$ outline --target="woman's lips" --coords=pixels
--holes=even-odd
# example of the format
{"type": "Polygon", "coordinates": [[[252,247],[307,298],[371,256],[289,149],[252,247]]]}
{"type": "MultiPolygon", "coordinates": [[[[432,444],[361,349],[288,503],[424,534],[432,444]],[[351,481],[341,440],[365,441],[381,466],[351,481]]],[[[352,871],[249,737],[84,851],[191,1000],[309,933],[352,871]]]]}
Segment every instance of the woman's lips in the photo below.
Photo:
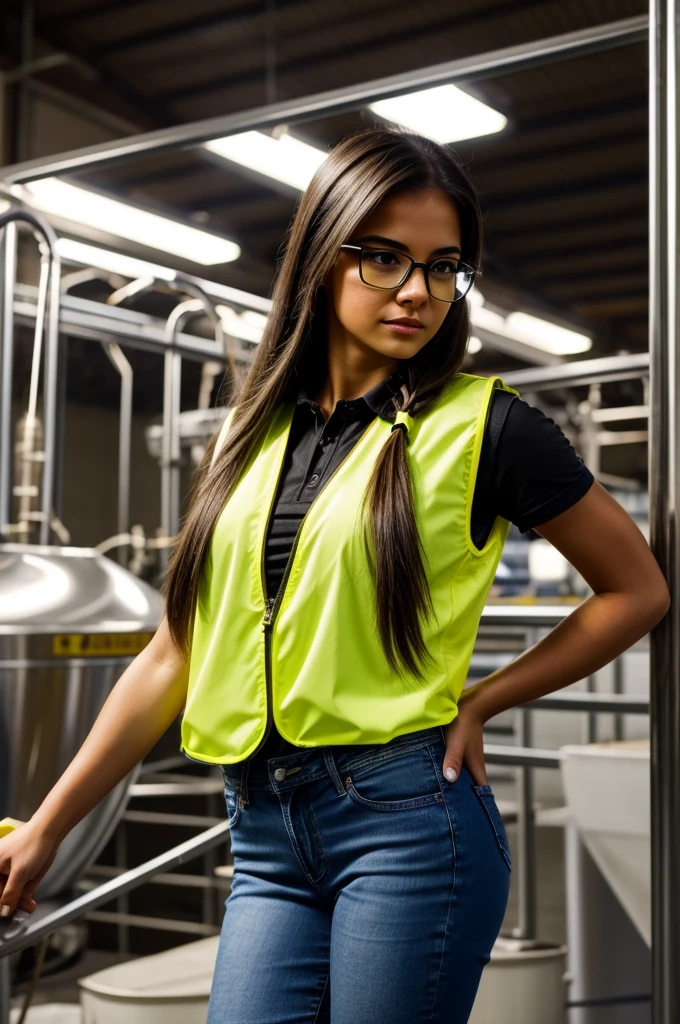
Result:
{"type": "Polygon", "coordinates": [[[383,321],[384,325],[390,329],[398,333],[411,335],[416,333],[423,329],[423,326],[408,325],[403,323],[383,321]]]}

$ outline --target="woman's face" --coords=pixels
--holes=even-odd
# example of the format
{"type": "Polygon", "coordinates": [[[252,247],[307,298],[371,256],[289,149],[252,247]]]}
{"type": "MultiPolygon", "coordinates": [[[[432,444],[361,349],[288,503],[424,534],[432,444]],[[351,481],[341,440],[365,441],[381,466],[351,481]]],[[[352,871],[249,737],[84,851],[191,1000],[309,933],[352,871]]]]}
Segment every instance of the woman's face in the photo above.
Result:
{"type": "MultiPolygon", "coordinates": [[[[328,345],[342,348],[346,357],[351,354],[368,369],[380,365],[391,367],[399,360],[412,358],[437,333],[451,305],[432,297],[427,290],[423,268],[416,268],[400,288],[383,290],[366,285],[360,278],[358,253],[341,251],[326,283],[328,295],[328,345]],[[385,322],[405,317],[417,320],[422,326],[410,333],[400,332],[385,322]]],[[[439,256],[459,258],[461,253],[461,231],[459,214],[453,202],[440,190],[388,197],[358,227],[346,241],[351,244],[363,243],[372,248],[386,248],[406,253],[416,260],[425,262],[439,256]]]]}

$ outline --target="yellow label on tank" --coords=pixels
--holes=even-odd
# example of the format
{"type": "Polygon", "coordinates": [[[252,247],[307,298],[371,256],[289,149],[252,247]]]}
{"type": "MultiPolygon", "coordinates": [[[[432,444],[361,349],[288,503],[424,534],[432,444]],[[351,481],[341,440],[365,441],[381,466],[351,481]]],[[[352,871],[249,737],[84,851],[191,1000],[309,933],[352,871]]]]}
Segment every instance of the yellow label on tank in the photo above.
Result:
{"type": "Polygon", "coordinates": [[[154,635],[151,631],[138,633],[91,633],[57,634],[52,637],[52,651],[55,656],[102,656],[117,657],[134,656],[142,651],[154,635]]]}

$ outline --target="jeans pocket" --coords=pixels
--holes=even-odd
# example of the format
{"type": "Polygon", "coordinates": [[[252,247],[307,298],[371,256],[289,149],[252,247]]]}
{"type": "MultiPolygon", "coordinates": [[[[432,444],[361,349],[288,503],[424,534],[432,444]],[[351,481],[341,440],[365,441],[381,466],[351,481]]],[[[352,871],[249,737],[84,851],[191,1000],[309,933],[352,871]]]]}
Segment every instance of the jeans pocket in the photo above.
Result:
{"type": "Polygon", "coordinates": [[[240,780],[227,775],[223,769],[225,805],[230,829],[234,829],[237,824],[241,816],[240,785],[240,780]]]}
{"type": "Polygon", "coordinates": [[[500,851],[509,870],[512,870],[512,860],[510,847],[505,826],[490,785],[473,785],[473,789],[484,809],[491,825],[500,851]]]}
{"type": "Polygon", "coordinates": [[[427,745],[396,755],[392,753],[385,758],[342,773],[348,794],[357,805],[376,811],[393,811],[408,810],[443,802],[444,798],[427,745]]]}

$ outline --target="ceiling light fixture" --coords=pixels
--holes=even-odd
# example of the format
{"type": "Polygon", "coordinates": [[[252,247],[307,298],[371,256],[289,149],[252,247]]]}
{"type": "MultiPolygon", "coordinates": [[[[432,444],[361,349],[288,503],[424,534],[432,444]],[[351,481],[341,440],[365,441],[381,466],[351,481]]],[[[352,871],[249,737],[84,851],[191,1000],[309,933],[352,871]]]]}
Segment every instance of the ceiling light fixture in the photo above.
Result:
{"type": "Polygon", "coordinates": [[[234,337],[256,343],[260,343],[267,318],[265,315],[252,310],[245,310],[239,313],[232,307],[220,304],[216,306],[216,312],[220,318],[223,329],[228,334],[234,337]]]}
{"type": "Polygon", "coordinates": [[[383,118],[400,124],[441,143],[453,142],[495,133],[502,130],[507,125],[507,117],[452,84],[447,84],[384,99],[369,104],[369,108],[383,118]]]}
{"type": "Polygon", "coordinates": [[[509,314],[505,321],[510,330],[516,331],[527,344],[534,344],[538,347],[557,355],[574,354],[587,351],[592,348],[592,339],[586,335],[544,320],[523,312],[516,311],[509,314]]]}
{"type": "Polygon", "coordinates": [[[250,168],[266,176],[285,183],[302,191],[306,188],[316,170],[327,157],[327,152],[310,145],[284,132],[276,139],[258,131],[248,131],[212,140],[205,144],[205,148],[221,157],[250,168]]]}
{"type": "Polygon", "coordinates": [[[11,187],[12,194],[47,213],[110,233],[203,265],[212,265],[233,261],[239,257],[241,250],[237,244],[219,236],[71,184],[54,177],[35,180],[25,185],[11,187]]]}
{"type": "Polygon", "coordinates": [[[471,309],[471,325],[480,330],[519,342],[526,345],[557,356],[581,353],[591,349],[593,343],[591,338],[585,335],[522,312],[513,312],[506,316],[479,305],[471,309]]]}
{"type": "Polygon", "coordinates": [[[57,250],[62,259],[79,265],[96,267],[105,271],[133,279],[151,276],[160,280],[173,281],[177,273],[172,269],[124,254],[90,245],[76,240],[60,237],[57,243],[57,250]]]}
{"type": "MultiPolygon", "coordinates": [[[[152,276],[160,280],[174,281],[178,275],[174,269],[103,248],[83,243],[77,240],[61,237],[57,244],[58,252],[65,261],[83,266],[97,268],[119,274],[134,280],[144,277],[152,276]]],[[[266,319],[266,314],[271,307],[271,301],[258,295],[202,278],[189,275],[187,276],[214,299],[221,299],[244,306],[243,314],[246,321],[259,324],[258,316],[266,319]]]]}

